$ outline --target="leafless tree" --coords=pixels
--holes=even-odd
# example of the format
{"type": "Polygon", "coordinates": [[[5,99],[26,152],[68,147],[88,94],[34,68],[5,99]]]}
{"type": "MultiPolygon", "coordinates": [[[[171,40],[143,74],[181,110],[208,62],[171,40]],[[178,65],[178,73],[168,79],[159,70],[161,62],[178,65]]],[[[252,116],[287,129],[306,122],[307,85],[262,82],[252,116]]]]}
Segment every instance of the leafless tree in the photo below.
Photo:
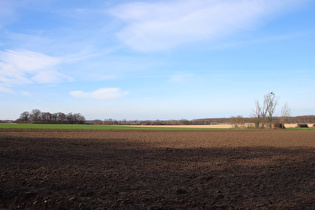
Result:
{"type": "Polygon", "coordinates": [[[74,115],[73,113],[73,118],[74,124],[82,124],[86,121],[84,116],[79,113],[75,113],[74,115]]]}
{"type": "Polygon", "coordinates": [[[69,124],[73,124],[74,122],[74,117],[72,113],[73,112],[71,112],[67,114],[66,117],[67,121],[69,124]]]}
{"type": "Polygon", "coordinates": [[[59,112],[55,115],[57,115],[57,121],[58,123],[62,123],[66,122],[67,118],[66,114],[62,113],[63,112],[59,112]]]}
{"type": "Polygon", "coordinates": [[[53,113],[52,115],[51,113],[51,122],[53,123],[57,123],[58,116],[57,113],[53,113]]]}
{"type": "Polygon", "coordinates": [[[262,107],[261,107],[259,102],[257,99],[255,102],[255,107],[254,116],[256,117],[255,126],[257,128],[259,128],[260,124],[261,123],[262,123],[262,127],[264,127],[264,122],[263,122],[265,118],[265,113],[262,112],[262,107]]]}
{"type": "Polygon", "coordinates": [[[33,109],[30,116],[31,116],[31,119],[33,122],[34,123],[41,121],[41,111],[38,109],[33,109]]]}
{"type": "Polygon", "coordinates": [[[264,96],[264,100],[262,105],[260,105],[259,100],[255,101],[256,108],[254,112],[254,114],[257,119],[256,123],[256,127],[259,127],[260,123],[262,128],[264,128],[266,123],[267,124],[268,124],[270,128],[272,127],[273,117],[275,109],[278,104],[278,99],[272,91],[264,96]]]}
{"type": "Polygon", "coordinates": [[[23,122],[28,122],[30,119],[30,113],[28,111],[24,111],[26,112],[21,113],[19,118],[18,121],[23,122]]]}
{"type": "Polygon", "coordinates": [[[86,120],[84,116],[79,113],[72,114],[72,113],[67,114],[67,115],[61,112],[55,113],[45,112],[41,112],[41,111],[37,109],[33,109],[31,113],[27,112],[23,112],[17,120],[17,122],[28,123],[43,123],[45,124],[50,123],[48,124],[54,123],[58,123],[62,124],[66,123],[73,124],[84,124],[86,120]]]}
{"type": "Polygon", "coordinates": [[[272,126],[273,121],[273,117],[275,110],[276,106],[277,108],[278,103],[278,99],[273,92],[270,93],[264,96],[264,102],[266,110],[266,112],[268,115],[267,121],[269,125],[270,129],[272,126]]]}
{"type": "Polygon", "coordinates": [[[41,121],[45,123],[51,123],[52,115],[50,112],[42,112],[41,115],[41,121]]]}
{"type": "Polygon", "coordinates": [[[286,123],[288,117],[290,117],[291,109],[289,107],[287,101],[283,107],[282,106],[281,113],[281,123],[284,123],[282,124],[286,123]]]}

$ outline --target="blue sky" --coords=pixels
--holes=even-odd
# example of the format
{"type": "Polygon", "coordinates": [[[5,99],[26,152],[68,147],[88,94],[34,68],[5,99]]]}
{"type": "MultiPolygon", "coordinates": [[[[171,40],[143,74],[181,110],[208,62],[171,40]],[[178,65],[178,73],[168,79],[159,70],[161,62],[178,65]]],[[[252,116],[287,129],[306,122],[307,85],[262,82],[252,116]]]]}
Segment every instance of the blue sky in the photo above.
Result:
{"type": "Polygon", "coordinates": [[[315,114],[315,93],[314,89],[315,67],[315,0],[288,0],[284,1],[262,0],[162,0],[158,1],[108,0],[10,0],[0,0],[0,119],[17,119],[22,112],[34,109],[51,112],[80,113],[88,119],[167,120],[172,119],[191,119],[215,117],[227,117],[239,115],[250,118],[255,106],[255,100],[262,100],[264,95],[272,91],[279,97],[279,105],[275,113],[279,115],[281,108],[286,102],[291,109],[291,116],[315,114]]]}

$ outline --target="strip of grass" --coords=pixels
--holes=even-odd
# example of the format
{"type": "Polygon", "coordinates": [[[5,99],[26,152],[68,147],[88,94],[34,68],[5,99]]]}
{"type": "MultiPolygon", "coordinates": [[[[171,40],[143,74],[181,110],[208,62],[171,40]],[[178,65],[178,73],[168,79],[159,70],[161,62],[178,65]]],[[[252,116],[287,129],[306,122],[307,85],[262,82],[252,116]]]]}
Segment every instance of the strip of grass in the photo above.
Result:
{"type": "Polygon", "coordinates": [[[303,128],[297,127],[295,128],[288,128],[286,129],[290,129],[303,130],[315,130],[315,127],[309,127],[303,128]]]}
{"type": "Polygon", "coordinates": [[[167,127],[141,127],[133,126],[111,125],[84,125],[62,124],[10,124],[2,123],[4,124],[0,124],[0,128],[21,129],[75,129],[80,130],[78,129],[89,130],[239,130],[241,129],[227,128],[189,128],[167,127]]]}

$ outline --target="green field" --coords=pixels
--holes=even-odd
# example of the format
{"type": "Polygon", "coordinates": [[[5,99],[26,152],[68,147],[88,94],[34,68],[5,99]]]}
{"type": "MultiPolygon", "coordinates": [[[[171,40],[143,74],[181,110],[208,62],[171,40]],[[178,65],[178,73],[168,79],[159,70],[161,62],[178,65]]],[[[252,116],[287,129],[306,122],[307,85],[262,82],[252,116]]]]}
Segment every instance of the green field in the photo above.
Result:
{"type": "Polygon", "coordinates": [[[297,127],[299,128],[287,128],[289,129],[293,129],[306,130],[315,130],[315,127],[301,128],[297,127]]]}

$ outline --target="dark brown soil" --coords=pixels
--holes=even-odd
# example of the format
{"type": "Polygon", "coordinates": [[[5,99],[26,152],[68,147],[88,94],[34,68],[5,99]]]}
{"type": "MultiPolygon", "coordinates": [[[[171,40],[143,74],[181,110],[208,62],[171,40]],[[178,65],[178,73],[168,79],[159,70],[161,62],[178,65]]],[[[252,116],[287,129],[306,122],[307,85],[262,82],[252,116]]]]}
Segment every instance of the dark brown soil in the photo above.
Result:
{"type": "Polygon", "coordinates": [[[280,208],[315,209],[315,131],[309,130],[255,130],[233,131],[96,131],[52,130],[32,130],[0,129],[0,209],[143,209],[180,209],[239,208],[280,208]]]}

